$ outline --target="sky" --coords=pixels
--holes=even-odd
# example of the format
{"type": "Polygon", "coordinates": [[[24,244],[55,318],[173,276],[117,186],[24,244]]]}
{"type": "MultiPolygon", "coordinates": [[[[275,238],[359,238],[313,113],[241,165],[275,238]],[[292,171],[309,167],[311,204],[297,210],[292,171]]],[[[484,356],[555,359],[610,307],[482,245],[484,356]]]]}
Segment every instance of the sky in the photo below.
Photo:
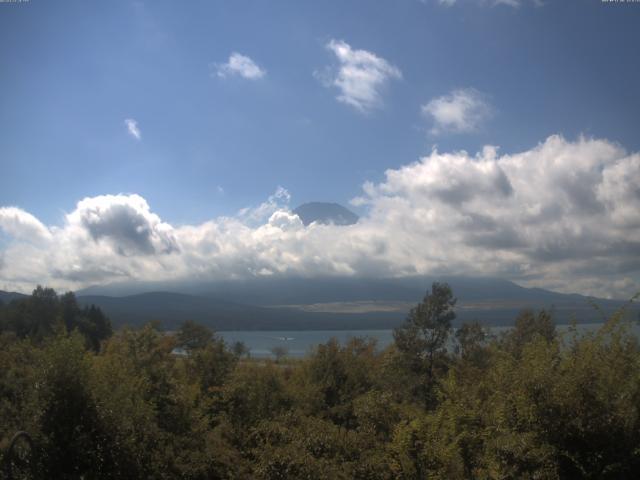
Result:
{"type": "Polygon", "coordinates": [[[625,298],[640,290],[640,61],[640,3],[593,0],[513,0],[167,1],[28,1],[0,4],[0,289],[27,291],[40,282],[64,290],[128,280],[236,278],[259,275],[305,275],[402,276],[420,274],[490,275],[559,291],[625,298]],[[307,201],[339,201],[362,216],[355,226],[302,225],[291,209],[307,201]]]}

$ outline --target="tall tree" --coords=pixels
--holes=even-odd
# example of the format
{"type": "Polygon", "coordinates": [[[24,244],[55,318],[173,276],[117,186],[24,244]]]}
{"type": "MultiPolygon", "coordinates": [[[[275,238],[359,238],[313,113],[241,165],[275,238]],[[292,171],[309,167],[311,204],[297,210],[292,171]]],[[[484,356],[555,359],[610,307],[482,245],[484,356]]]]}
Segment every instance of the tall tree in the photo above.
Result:
{"type": "Polygon", "coordinates": [[[536,313],[532,310],[528,309],[521,312],[516,319],[514,328],[507,333],[505,338],[507,349],[511,351],[514,355],[519,355],[525,345],[532,341],[538,336],[549,342],[556,338],[556,333],[555,324],[551,313],[546,310],[542,310],[536,313]]]}
{"type": "Polygon", "coordinates": [[[457,300],[453,295],[451,288],[447,283],[433,282],[431,292],[427,291],[423,301],[413,308],[402,326],[394,330],[394,338],[397,347],[408,363],[409,368],[419,375],[424,376],[425,384],[425,402],[429,404],[436,372],[436,368],[446,354],[446,344],[452,329],[452,322],[455,318],[454,306],[457,300]]]}
{"type": "Polygon", "coordinates": [[[195,350],[204,348],[211,343],[214,337],[212,330],[205,326],[190,320],[186,320],[181,326],[176,337],[177,345],[188,350],[195,350]]]}

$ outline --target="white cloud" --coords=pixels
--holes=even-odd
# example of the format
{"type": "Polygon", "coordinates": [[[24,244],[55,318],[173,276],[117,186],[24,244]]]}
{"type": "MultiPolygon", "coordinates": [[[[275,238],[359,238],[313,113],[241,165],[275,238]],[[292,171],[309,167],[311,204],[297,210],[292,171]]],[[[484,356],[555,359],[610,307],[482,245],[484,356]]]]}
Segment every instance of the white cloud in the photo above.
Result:
{"type": "Polygon", "coordinates": [[[250,207],[244,208],[237,214],[241,218],[253,222],[259,222],[268,218],[274,213],[279,210],[287,210],[291,197],[290,193],[285,188],[278,186],[274,194],[270,195],[266,201],[254,208],[250,207]]]}
{"type": "Polygon", "coordinates": [[[141,140],[141,132],[138,126],[138,122],[134,119],[128,118],[124,120],[124,123],[126,127],[129,134],[137,140],[141,140]]]}
{"type": "MultiPolygon", "coordinates": [[[[456,4],[461,3],[473,3],[478,4],[482,6],[494,6],[503,5],[512,7],[516,8],[521,6],[523,4],[523,0],[472,0],[469,2],[465,2],[461,0],[436,0],[438,4],[446,7],[450,7],[456,4]]],[[[542,0],[532,0],[533,4],[537,6],[542,4],[542,0]]],[[[424,4],[426,1],[422,0],[424,4]]]]}
{"type": "Polygon", "coordinates": [[[238,278],[259,275],[352,275],[386,277],[417,274],[440,275],[496,275],[524,284],[593,295],[629,295],[640,289],[640,153],[629,153],[610,141],[581,138],[573,142],[554,135],[532,149],[520,153],[500,155],[496,147],[486,147],[475,156],[464,152],[442,153],[435,151],[415,162],[386,172],[382,182],[364,184],[362,196],[354,200],[368,210],[356,225],[342,226],[313,224],[307,227],[288,209],[290,194],[281,187],[265,202],[234,217],[220,217],[201,224],[178,226],[167,225],[138,195],[107,195],[81,200],[59,227],[46,228],[34,216],[14,207],[0,209],[0,225],[12,238],[1,253],[0,284],[26,291],[39,282],[63,289],[124,280],[162,280],[238,278]],[[32,235],[42,241],[31,242],[32,235]]]}
{"type": "Polygon", "coordinates": [[[266,71],[260,67],[249,57],[233,51],[226,64],[214,64],[215,72],[218,77],[225,78],[231,76],[239,76],[246,79],[256,80],[266,76],[266,71]]]}
{"type": "Polygon", "coordinates": [[[432,99],[426,104],[421,107],[422,114],[433,122],[430,132],[435,135],[448,132],[455,133],[463,133],[472,132],[480,128],[482,122],[491,115],[491,107],[480,92],[472,88],[465,89],[457,89],[446,95],[432,99]]]}
{"type": "Polygon", "coordinates": [[[51,234],[48,228],[43,225],[37,218],[21,209],[16,207],[2,207],[0,210],[0,228],[13,237],[22,240],[45,241],[51,239],[51,234]]]}
{"type": "Polygon", "coordinates": [[[163,223],[157,215],[151,212],[146,200],[138,195],[105,195],[90,198],[86,198],[78,203],[75,210],[66,217],[67,223],[70,228],[85,231],[97,243],[104,241],[111,243],[118,254],[126,256],[135,255],[145,255],[169,253],[177,249],[176,242],[173,236],[173,229],[170,225],[163,223]]]}
{"type": "Polygon", "coordinates": [[[381,95],[382,88],[392,79],[401,79],[402,75],[400,70],[386,60],[369,51],[354,49],[344,41],[330,40],[325,47],[335,54],[338,61],[338,67],[334,70],[330,69],[322,73],[314,74],[327,86],[336,87],[339,91],[338,100],[362,112],[368,112],[382,104],[381,95]]]}

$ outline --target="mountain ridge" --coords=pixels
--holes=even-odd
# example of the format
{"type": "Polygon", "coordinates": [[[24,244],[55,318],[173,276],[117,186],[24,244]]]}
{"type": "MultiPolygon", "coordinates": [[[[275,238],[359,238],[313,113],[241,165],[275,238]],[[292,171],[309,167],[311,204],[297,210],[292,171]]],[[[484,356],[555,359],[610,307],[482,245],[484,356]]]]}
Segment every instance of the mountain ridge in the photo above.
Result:
{"type": "MultiPolygon", "coordinates": [[[[182,286],[182,291],[174,291],[167,283],[157,282],[143,285],[149,290],[123,295],[108,294],[108,287],[86,289],[75,292],[81,305],[95,304],[109,316],[116,327],[126,325],[137,326],[152,320],[160,321],[164,329],[175,329],[185,320],[197,321],[218,330],[329,330],[393,328],[401,324],[411,307],[421,301],[434,279],[426,277],[408,277],[396,279],[362,279],[347,277],[346,278],[289,278],[200,283],[182,286]]],[[[557,323],[568,323],[574,318],[579,323],[597,323],[603,320],[602,315],[609,315],[624,305],[625,301],[600,299],[574,294],[564,294],[538,288],[526,288],[504,279],[474,277],[441,277],[449,283],[458,299],[456,324],[475,319],[486,325],[512,325],[519,312],[525,309],[552,309],[557,323]],[[602,311],[591,306],[595,302],[602,311]]],[[[20,294],[0,292],[0,298],[22,298],[20,294]]],[[[635,303],[630,309],[630,315],[637,315],[640,310],[635,303]]]]}
{"type": "Polygon", "coordinates": [[[292,212],[299,216],[305,226],[307,226],[314,222],[325,224],[343,225],[342,226],[355,224],[360,219],[357,215],[341,205],[337,203],[329,202],[307,202],[295,208],[292,212]]]}

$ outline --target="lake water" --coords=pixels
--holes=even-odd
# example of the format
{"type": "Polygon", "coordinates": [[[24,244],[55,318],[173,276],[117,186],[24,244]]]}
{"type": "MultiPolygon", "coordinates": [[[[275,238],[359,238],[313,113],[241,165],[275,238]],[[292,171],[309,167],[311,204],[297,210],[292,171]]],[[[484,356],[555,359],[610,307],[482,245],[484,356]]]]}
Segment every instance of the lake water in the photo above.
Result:
{"type": "Polygon", "coordinates": [[[393,340],[392,330],[354,330],[348,331],[340,330],[310,331],[236,331],[216,332],[230,345],[237,341],[242,341],[249,348],[251,357],[262,358],[271,357],[273,347],[283,347],[287,349],[287,356],[298,358],[303,357],[319,344],[328,342],[331,338],[335,338],[341,343],[345,343],[352,337],[366,337],[376,339],[378,346],[383,348],[390,344],[393,340]]]}
{"type": "MultiPolygon", "coordinates": [[[[379,348],[383,349],[393,342],[393,330],[334,330],[316,331],[311,330],[307,331],[235,331],[217,332],[230,345],[237,341],[241,341],[249,348],[251,357],[258,358],[265,358],[272,357],[272,348],[277,347],[284,347],[287,351],[287,356],[294,358],[303,357],[309,353],[318,345],[326,342],[332,338],[336,338],[342,345],[352,337],[365,337],[375,339],[379,348]]],[[[579,324],[578,329],[585,332],[594,331],[603,325],[600,324],[579,324]]],[[[498,334],[509,329],[511,327],[490,327],[491,334],[498,334]]],[[[568,325],[558,325],[557,329],[561,332],[568,330],[568,325]]],[[[634,330],[639,333],[640,329],[636,326],[634,330]]]]}

